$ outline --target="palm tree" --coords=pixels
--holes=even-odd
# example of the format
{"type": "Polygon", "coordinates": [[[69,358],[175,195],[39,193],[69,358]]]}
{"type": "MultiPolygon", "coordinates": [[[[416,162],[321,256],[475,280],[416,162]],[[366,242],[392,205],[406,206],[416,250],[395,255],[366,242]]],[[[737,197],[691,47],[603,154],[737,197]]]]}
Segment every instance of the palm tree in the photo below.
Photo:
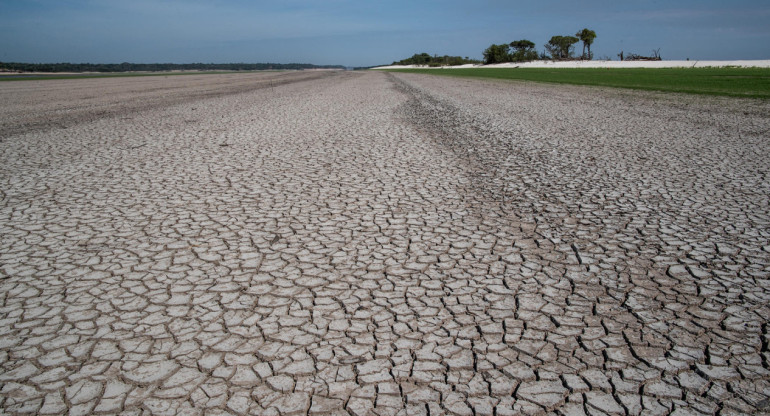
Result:
{"type": "Polygon", "coordinates": [[[586,56],[586,46],[588,49],[588,55],[590,60],[591,56],[590,48],[592,43],[597,36],[595,32],[586,28],[583,29],[583,30],[575,34],[583,43],[583,60],[586,56]]]}

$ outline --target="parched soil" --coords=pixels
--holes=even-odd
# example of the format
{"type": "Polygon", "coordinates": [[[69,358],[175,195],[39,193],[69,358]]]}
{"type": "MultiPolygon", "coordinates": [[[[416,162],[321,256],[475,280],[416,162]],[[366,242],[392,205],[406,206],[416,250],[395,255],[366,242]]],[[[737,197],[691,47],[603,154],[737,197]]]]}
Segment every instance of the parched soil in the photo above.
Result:
{"type": "Polygon", "coordinates": [[[376,72],[297,72],[14,82],[0,83],[0,306],[0,413],[17,414],[411,414],[505,415],[510,414],[750,414],[770,412],[770,102],[376,72]]]}
{"type": "Polygon", "coordinates": [[[25,81],[5,82],[0,88],[0,102],[7,103],[0,107],[0,139],[16,134],[65,128],[106,117],[122,116],[124,120],[143,110],[158,109],[176,104],[197,100],[268,88],[272,90],[278,85],[333,76],[334,71],[287,71],[283,72],[255,72],[243,74],[232,73],[215,75],[207,74],[199,75],[179,74],[88,79],[25,81]]]}

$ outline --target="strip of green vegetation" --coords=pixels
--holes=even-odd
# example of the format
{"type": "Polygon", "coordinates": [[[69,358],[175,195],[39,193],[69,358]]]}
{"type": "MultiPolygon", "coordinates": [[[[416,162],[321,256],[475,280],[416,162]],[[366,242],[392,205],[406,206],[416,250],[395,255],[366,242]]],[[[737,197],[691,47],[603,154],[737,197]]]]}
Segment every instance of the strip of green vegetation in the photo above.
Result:
{"type": "Polygon", "coordinates": [[[450,76],[515,80],[625,88],[644,90],[699,94],[770,99],[770,68],[677,68],[655,69],[629,68],[582,68],[576,69],[560,68],[448,68],[446,69],[401,69],[389,71],[432,74],[450,76]]]}
{"type": "Polygon", "coordinates": [[[104,74],[96,73],[74,74],[22,74],[0,75],[0,82],[7,81],[51,80],[72,79],[110,78],[121,77],[137,77],[160,76],[204,75],[215,74],[247,73],[252,72],[273,72],[271,71],[202,71],[200,72],[168,72],[146,73],[118,73],[104,74]]]}

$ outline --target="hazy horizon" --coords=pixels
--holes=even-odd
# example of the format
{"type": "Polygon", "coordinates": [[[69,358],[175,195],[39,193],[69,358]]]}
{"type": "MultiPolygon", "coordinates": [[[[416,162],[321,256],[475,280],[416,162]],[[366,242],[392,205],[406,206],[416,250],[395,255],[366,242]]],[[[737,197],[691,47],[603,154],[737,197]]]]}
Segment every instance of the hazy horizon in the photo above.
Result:
{"type": "Polygon", "coordinates": [[[466,56],[480,60],[484,49],[493,43],[507,43],[519,39],[528,39],[536,43],[539,52],[552,35],[572,35],[586,26],[598,34],[592,49],[596,59],[609,58],[616,60],[619,52],[648,55],[658,48],[663,59],[720,60],[751,59],[770,59],[770,4],[756,0],[738,0],[728,4],[714,0],[645,1],[632,4],[620,4],[607,0],[588,0],[582,3],[554,0],[523,4],[500,0],[469,2],[450,0],[373,2],[289,0],[278,3],[240,0],[172,0],[161,3],[148,0],[125,1],[111,0],[32,0],[0,3],[0,61],[40,63],[68,62],[77,63],[230,63],[241,62],[308,63],[323,65],[367,66],[390,63],[420,53],[466,56]]]}

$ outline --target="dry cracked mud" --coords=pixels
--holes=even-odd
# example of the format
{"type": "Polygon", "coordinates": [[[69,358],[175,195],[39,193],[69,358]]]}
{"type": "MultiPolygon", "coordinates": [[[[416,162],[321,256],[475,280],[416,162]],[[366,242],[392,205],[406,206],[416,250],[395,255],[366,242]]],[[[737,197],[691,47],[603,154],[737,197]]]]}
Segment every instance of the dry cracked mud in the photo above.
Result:
{"type": "Polygon", "coordinates": [[[0,414],[506,415],[513,414],[754,414],[770,412],[770,181],[770,106],[769,102],[373,72],[320,72],[10,82],[0,84],[0,386],[0,414]]]}

